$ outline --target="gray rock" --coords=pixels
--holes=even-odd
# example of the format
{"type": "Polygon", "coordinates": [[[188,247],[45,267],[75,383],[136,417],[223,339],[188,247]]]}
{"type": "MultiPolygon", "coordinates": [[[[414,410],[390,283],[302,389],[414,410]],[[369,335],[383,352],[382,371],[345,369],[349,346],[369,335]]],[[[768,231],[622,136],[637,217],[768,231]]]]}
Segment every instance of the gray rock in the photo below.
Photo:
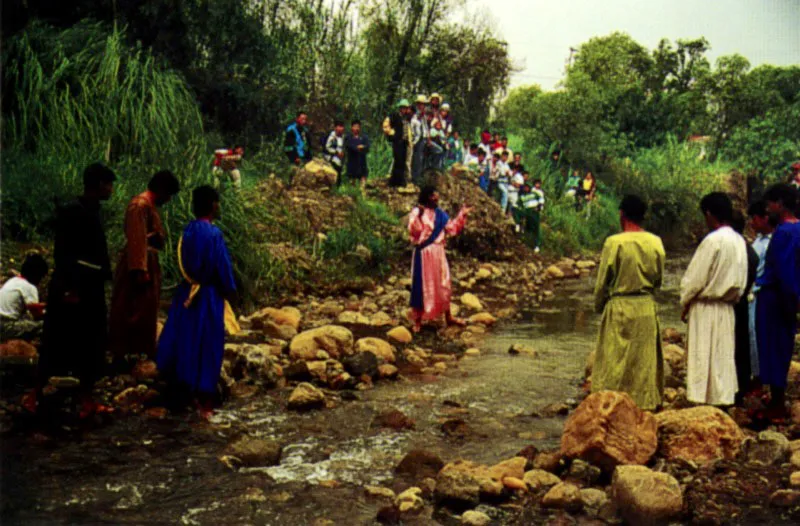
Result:
{"type": "Polygon", "coordinates": [[[783,461],[790,452],[789,441],[786,436],[780,433],[772,431],[763,431],[754,439],[746,439],[743,445],[743,452],[748,462],[764,465],[771,465],[783,461]]]}
{"type": "Polygon", "coordinates": [[[365,374],[373,378],[377,376],[378,372],[378,360],[375,354],[368,352],[365,352],[346,357],[342,360],[342,364],[347,372],[357,378],[365,374]]]}
{"type": "Polygon", "coordinates": [[[279,465],[282,453],[282,447],[278,443],[248,436],[243,436],[228,446],[227,450],[227,454],[240,460],[243,466],[252,467],[279,465]]]}

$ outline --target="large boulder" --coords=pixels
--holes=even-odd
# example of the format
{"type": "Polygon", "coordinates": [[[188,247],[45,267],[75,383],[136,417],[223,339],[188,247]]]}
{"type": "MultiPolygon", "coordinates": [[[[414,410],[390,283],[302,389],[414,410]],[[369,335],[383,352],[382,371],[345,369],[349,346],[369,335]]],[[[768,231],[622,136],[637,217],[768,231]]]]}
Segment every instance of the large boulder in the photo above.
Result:
{"type": "Polygon", "coordinates": [[[720,409],[709,406],[701,406],[685,409],[664,411],[656,415],[659,439],[659,453],[668,459],[681,459],[699,463],[703,463],[718,459],[732,459],[737,456],[745,436],[734,420],[720,409]]]}
{"type": "Polygon", "coordinates": [[[395,350],[393,346],[384,340],[374,337],[360,338],[355,345],[355,349],[357,353],[362,353],[366,352],[374,354],[382,363],[393,363],[396,361],[395,350]]]}
{"type": "Polygon", "coordinates": [[[567,420],[561,440],[561,451],[564,456],[581,459],[596,465],[609,472],[621,464],[645,464],[657,450],[657,424],[652,415],[639,409],[628,394],[610,391],[600,391],[587,397],[567,420]]]}
{"type": "Polygon", "coordinates": [[[641,525],[658,524],[666,522],[680,515],[683,505],[683,498],[680,485],[676,479],[667,473],[655,472],[644,466],[618,466],[615,470],[612,480],[611,491],[613,501],[625,521],[629,524],[641,525]]]}
{"type": "Polygon", "coordinates": [[[330,356],[337,359],[353,354],[353,333],[345,327],[334,325],[327,325],[300,333],[291,341],[289,354],[292,359],[314,360],[318,358],[318,351],[325,351],[330,356]]]}
{"type": "Polygon", "coordinates": [[[281,459],[282,449],[280,445],[274,442],[249,436],[243,436],[228,446],[227,450],[227,454],[237,458],[245,467],[275,466],[279,464],[281,459]]]}

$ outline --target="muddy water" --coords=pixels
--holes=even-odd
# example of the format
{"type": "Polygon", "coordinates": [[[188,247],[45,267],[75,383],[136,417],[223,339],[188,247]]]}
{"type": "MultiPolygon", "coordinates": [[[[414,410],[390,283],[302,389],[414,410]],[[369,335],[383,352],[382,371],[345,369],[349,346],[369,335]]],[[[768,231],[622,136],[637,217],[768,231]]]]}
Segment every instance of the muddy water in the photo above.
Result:
{"type": "MultiPolygon", "coordinates": [[[[23,430],[7,433],[3,439],[3,524],[241,524],[302,525],[325,519],[334,524],[372,524],[382,502],[364,497],[363,485],[382,485],[402,489],[392,470],[404,453],[417,448],[434,452],[446,461],[461,458],[490,464],[508,458],[531,443],[541,449],[558,445],[564,416],[545,418],[535,414],[551,404],[574,404],[587,356],[593,345],[600,318],[592,310],[591,279],[565,283],[550,302],[524,312],[521,319],[499,328],[482,343],[482,356],[453,362],[445,376],[393,382],[336,402],[336,406],[320,412],[298,415],[285,412],[286,391],[229,402],[207,425],[179,415],[157,422],[134,417],[98,424],[94,428],[66,429],[45,438],[23,430]],[[280,466],[232,471],[219,460],[227,443],[240,434],[276,439],[285,446],[280,466]],[[382,430],[372,426],[377,413],[396,408],[415,420],[415,429],[407,431],[382,430]],[[536,350],[538,356],[508,355],[508,347],[519,342],[536,350]],[[447,421],[459,421],[459,436],[446,436],[441,427],[447,421]]],[[[677,290],[681,261],[670,267],[664,291],[659,297],[662,326],[678,326],[677,290]]]]}

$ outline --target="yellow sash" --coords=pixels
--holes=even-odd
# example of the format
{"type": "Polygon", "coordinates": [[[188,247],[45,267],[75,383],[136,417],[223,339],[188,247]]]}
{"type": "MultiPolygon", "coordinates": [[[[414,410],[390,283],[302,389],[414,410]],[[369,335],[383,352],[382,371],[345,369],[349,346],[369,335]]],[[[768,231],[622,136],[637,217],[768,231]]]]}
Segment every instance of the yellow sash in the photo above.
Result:
{"type": "MultiPolygon", "coordinates": [[[[184,303],[184,307],[187,308],[191,305],[192,301],[200,289],[201,285],[192,279],[186,272],[182,263],[182,247],[183,235],[178,242],[177,252],[179,269],[183,277],[190,285],[189,295],[184,303]]],[[[231,306],[227,300],[224,300],[224,326],[227,334],[232,335],[237,334],[241,329],[231,306]]]]}

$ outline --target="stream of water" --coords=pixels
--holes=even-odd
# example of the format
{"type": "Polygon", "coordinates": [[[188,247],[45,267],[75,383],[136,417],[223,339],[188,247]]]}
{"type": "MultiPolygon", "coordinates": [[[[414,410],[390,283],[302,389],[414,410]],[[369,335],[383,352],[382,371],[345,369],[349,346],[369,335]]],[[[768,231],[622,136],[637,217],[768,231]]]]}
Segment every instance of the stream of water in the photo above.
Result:
{"type": "MultiPolygon", "coordinates": [[[[461,359],[444,376],[384,383],[323,411],[300,414],[287,413],[282,407],[283,392],[232,401],[215,414],[210,424],[199,424],[178,416],[161,421],[133,417],[118,419],[95,429],[71,432],[64,438],[39,439],[36,435],[18,433],[3,438],[3,524],[253,524],[278,525],[331,524],[373,524],[378,509],[387,503],[365,497],[363,485],[392,485],[394,468],[406,452],[420,448],[437,454],[446,461],[462,458],[488,464],[507,459],[531,443],[541,449],[558,446],[564,417],[541,418],[533,413],[549,404],[573,403],[599,326],[599,316],[592,311],[591,279],[566,282],[551,300],[536,308],[524,311],[521,320],[505,323],[484,339],[481,356],[461,359]],[[232,470],[219,460],[226,445],[239,433],[274,439],[285,445],[280,466],[232,470]],[[388,409],[398,409],[416,422],[413,430],[396,431],[371,427],[376,414],[388,409]],[[441,423],[453,419],[463,420],[464,437],[447,437],[441,423]],[[507,353],[511,344],[523,344],[537,350],[537,357],[507,353]]],[[[662,326],[680,327],[677,294],[682,260],[670,264],[662,293],[658,296],[662,326]]]]}

